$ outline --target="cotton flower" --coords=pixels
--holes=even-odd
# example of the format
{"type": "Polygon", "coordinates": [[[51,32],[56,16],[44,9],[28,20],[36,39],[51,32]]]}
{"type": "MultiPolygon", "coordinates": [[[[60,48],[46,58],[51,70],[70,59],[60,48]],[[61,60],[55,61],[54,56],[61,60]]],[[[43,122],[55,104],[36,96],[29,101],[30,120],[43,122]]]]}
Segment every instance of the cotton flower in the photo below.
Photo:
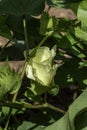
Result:
{"type": "Polygon", "coordinates": [[[47,47],[39,47],[36,52],[35,56],[30,59],[28,64],[26,68],[26,75],[28,78],[33,80],[39,83],[44,86],[48,86],[48,88],[51,84],[53,80],[57,70],[58,66],[58,64],[53,64],[53,58],[54,58],[56,54],[55,49],[55,48],[54,46],[51,50],[47,47]]]}

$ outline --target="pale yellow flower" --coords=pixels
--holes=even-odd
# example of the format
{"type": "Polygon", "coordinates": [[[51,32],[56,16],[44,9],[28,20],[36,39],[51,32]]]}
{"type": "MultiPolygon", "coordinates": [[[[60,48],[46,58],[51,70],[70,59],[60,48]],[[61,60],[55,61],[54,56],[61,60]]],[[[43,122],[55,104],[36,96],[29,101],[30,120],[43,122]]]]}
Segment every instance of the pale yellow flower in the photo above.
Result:
{"type": "Polygon", "coordinates": [[[42,85],[45,86],[50,86],[51,83],[54,78],[55,75],[58,67],[58,64],[53,64],[53,58],[54,58],[56,54],[55,49],[55,48],[54,46],[51,50],[47,47],[42,47],[38,48],[34,57],[30,59],[29,63],[26,68],[26,74],[28,78],[36,81],[42,85]]]}

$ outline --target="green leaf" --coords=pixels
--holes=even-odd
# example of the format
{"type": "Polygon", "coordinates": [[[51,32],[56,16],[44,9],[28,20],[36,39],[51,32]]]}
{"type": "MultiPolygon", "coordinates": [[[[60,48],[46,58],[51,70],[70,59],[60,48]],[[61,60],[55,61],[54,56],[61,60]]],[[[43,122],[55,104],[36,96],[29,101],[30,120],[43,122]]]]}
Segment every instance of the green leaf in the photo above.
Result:
{"type": "Polygon", "coordinates": [[[80,113],[76,116],[75,122],[75,126],[76,130],[87,130],[87,111],[84,111],[80,113]]]}
{"type": "Polygon", "coordinates": [[[44,129],[47,130],[75,130],[75,126],[74,123],[76,115],[80,113],[82,111],[87,110],[87,90],[86,88],[85,92],[82,93],[73,103],[69,108],[69,109],[63,117],[59,120],[53,124],[49,126],[46,128],[44,129]]]}
{"type": "Polygon", "coordinates": [[[12,35],[11,37],[11,32],[10,28],[6,25],[4,25],[0,24],[0,35],[5,37],[9,39],[11,39],[12,35]]]}
{"type": "Polygon", "coordinates": [[[54,96],[58,94],[59,90],[59,86],[55,84],[53,86],[49,91],[50,94],[54,96]]]}
{"type": "MultiPolygon", "coordinates": [[[[62,115],[58,113],[57,112],[50,109],[49,110],[47,109],[41,109],[37,110],[37,112],[34,112],[33,110],[32,115],[33,116],[29,116],[28,119],[30,119],[26,121],[24,120],[23,122],[18,128],[17,130],[42,130],[47,126],[49,125],[47,124],[50,124],[54,122],[59,119],[62,115]]],[[[30,111],[31,112],[30,110],[28,114],[30,115],[30,111]]]]}
{"type": "Polygon", "coordinates": [[[75,35],[79,38],[84,41],[87,41],[87,5],[86,7],[87,3],[87,0],[82,0],[79,4],[77,10],[77,17],[78,19],[81,23],[80,27],[75,28],[75,35]]]}
{"type": "Polygon", "coordinates": [[[83,62],[79,62],[80,67],[87,67],[87,61],[83,62]]]}
{"type": "Polygon", "coordinates": [[[0,24],[5,24],[8,17],[4,15],[1,15],[0,18],[0,24]]]}
{"type": "Polygon", "coordinates": [[[0,100],[2,100],[5,94],[6,95],[8,93],[13,94],[19,90],[17,89],[19,89],[21,84],[21,80],[18,74],[10,69],[10,68],[7,62],[2,66],[0,68],[0,100]]]}
{"type": "Polygon", "coordinates": [[[70,1],[66,0],[49,0],[51,1],[47,0],[48,4],[55,7],[61,8],[65,8],[66,7],[71,8],[68,6],[72,5],[70,6],[74,5],[74,9],[77,7],[75,7],[77,4],[78,3],[82,0],[68,0],[70,1]]]}
{"type": "Polygon", "coordinates": [[[86,66],[82,67],[79,63],[80,63],[80,61],[74,58],[72,59],[67,59],[63,65],[58,68],[55,78],[55,83],[62,87],[69,86],[70,84],[77,83],[79,86],[80,87],[83,89],[83,88],[87,87],[86,83],[87,75],[86,70],[87,72],[87,67],[86,66]]]}
{"type": "MultiPolygon", "coordinates": [[[[65,5],[65,0],[49,0],[52,1],[50,3],[50,5],[58,7],[58,8],[66,6],[65,5]]],[[[47,1],[48,1],[48,0],[47,0],[47,1]]]]}
{"type": "Polygon", "coordinates": [[[41,125],[39,126],[36,124],[32,122],[24,121],[22,125],[18,127],[18,129],[16,130],[29,130],[33,128],[33,130],[43,130],[44,128],[45,127],[41,125]]]}
{"type": "MultiPolygon", "coordinates": [[[[1,111],[3,116],[7,116],[9,112],[10,108],[11,107],[5,107],[3,106],[1,111]]],[[[17,111],[18,110],[13,108],[12,111],[12,113],[10,114],[15,115],[17,111]]]]}
{"type": "Polygon", "coordinates": [[[7,16],[3,15],[1,15],[0,18],[0,35],[5,37],[9,39],[11,39],[12,35],[11,37],[11,32],[10,28],[6,25],[7,16]]]}
{"type": "Polygon", "coordinates": [[[2,130],[4,129],[0,127],[0,130],[2,130]]]}
{"type": "Polygon", "coordinates": [[[44,127],[42,126],[37,126],[37,124],[32,122],[24,121],[22,125],[19,126],[17,130],[27,130],[31,129],[36,130],[43,130],[44,127]]]}
{"type": "Polygon", "coordinates": [[[87,41],[87,32],[86,32],[78,27],[76,28],[75,29],[75,35],[82,40],[87,41]]]}
{"type": "Polygon", "coordinates": [[[87,3],[87,0],[82,0],[84,1],[80,2],[78,7],[77,14],[78,19],[82,22],[81,23],[82,28],[86,29],[87,32],[87,5],[86,7],[87,3]]]}
{"type": "Polygon", "coordinates": [[[42,13],[40,12],[42,12],[44,8],[44,4],[45,2],[44,1],[46,0],[0,0],[0,14],[3,15],[1,14],[11,15],[22,16],[27,15],[31,15],[29,16],[34,15],[38,15],[42,13]]]}
{"type": "Polygon", "coordinates": [[[49,34],[51,32],[56,30],[58,28],[56,28],[58,23],[57,19],[53,18],[55,17],[50,17],[47,13],[43,13],[40,20],[41,25],[40,26],[40,34],[43,35],[49,34]]]}
{"type": "Polygon", "coordinates": [[[34,81],[32,81],[31,86],[32,87],[28,87],[28,90],[26,94],[27,94],[28,97],[28,95],[31,96],[35,96],[40,95],[45,92],[49,90],[51,88],[45,87],[34,81]],[[29,93],[30,94],[28,94],[28,93],[29,93]]]}

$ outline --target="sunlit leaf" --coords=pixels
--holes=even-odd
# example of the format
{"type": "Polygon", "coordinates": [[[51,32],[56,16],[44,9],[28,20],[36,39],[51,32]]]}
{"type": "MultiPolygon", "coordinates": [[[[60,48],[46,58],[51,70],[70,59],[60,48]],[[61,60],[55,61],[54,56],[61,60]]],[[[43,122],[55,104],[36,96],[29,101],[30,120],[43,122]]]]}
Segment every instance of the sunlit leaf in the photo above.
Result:
{"type": "Polygon", "coordinates": [[[84,31],[78,27],[76,29],[75,27],[75,32],[76,36],[82,40],[87,41],[87,32],[84,31]]]}
{"type": "Polygon", "coordinates": [[[83,0],[82,3],[81,1],[78,7],[77,14],[78,18],[81,22],[81,25],[83,29],[87,31],[87,5],[86,7],[87,3],[87,0],[83,0]]]}

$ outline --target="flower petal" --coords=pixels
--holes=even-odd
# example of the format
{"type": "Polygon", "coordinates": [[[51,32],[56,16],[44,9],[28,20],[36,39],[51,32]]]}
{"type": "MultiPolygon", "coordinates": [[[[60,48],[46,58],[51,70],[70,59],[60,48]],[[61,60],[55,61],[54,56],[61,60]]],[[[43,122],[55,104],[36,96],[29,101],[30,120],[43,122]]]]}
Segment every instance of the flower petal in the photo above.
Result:
{"type": "Polygon", "coordinates": [[[27,65],[26,70],[26,76],[30,79],[35,80],[35,78],[33,74],[33,70],[31,65],[27,65]]]}
{"type": "Polygon", "coordinates": [[[47,47],[40,47],[37,51],[35,57],[32,59],[36,62],[42,62],[50,58],[51,56],[51,52],[49,48],[47,47]]]}

